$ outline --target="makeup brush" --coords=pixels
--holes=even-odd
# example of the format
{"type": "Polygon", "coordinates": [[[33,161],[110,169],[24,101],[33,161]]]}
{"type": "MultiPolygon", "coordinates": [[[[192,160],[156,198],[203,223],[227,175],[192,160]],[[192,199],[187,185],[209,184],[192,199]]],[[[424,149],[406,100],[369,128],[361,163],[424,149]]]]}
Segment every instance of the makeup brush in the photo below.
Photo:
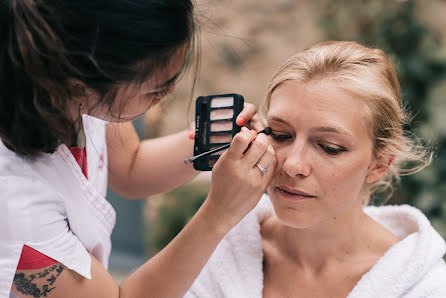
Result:
{"type": "MultiPolygon", "coordinates": [[[[187,164],[193,162],[198,159],[205,156],[215,153],[228,148],[230,147],[231,143],[229,143],[227,144],[222,146],[206,152],[196,155],[184,160],[184,163],[187,164]]],[[[270,127],[266,127],[266,128],[259,132],[258,133],[258,134],[263,133],[267,135],[271,135],[272,133],[272,131],[270,127]]]]}

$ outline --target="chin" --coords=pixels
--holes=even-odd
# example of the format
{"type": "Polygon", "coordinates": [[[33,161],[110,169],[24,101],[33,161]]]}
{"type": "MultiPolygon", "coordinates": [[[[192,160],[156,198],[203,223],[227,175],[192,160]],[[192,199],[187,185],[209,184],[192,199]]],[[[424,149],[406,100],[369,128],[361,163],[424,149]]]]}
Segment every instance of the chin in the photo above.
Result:
{"type": "Polygon", "coordinates": [[[311,212],[304,212],[297,210],[289,208],[278,207],[278,208],[274,207],[276,216],[280,223],[288,227],[296,229],[306,229],[311,227],[316,224],[317,221],[311,212]]]}
{"type": "Polygon", "coordinates": [[[286,226],[297,229],[305,229],[310,227],[317,223],[319,216],[315,209],[317,206],[305,204],[301,204],[295,205],[283,200],[272,193],[270,196],[274,209],[276,217],[277,217],[280,223],[286,226]]]}

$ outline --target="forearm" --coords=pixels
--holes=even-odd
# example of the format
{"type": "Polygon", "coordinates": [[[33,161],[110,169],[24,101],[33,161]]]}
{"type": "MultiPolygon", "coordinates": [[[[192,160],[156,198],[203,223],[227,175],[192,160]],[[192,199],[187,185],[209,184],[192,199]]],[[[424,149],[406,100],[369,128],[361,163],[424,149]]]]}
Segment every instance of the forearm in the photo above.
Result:
{"type": "Polygon", "coordinates": [[[273,148],[266,143],[267,139],[265,135],[258,135],[243,128],[241,133],[235,136],[230,148],[222,155],[213,170],[211,186],[208,197],[193,218],[171,243],[157,255],[150,260],[121,285],[121,289],[125,297],[144,297],[145,293],[138,284],[145,280],[147,288],[152,289],[153,297],[182,297],[190,287],[225,234],[255,207],[270,181],[276,165],[273,148]],[[260,160],[271,170],[266,173],[261,173],[255,165],[260,160]]]}
{"type": "Polygon", "coordinates": [[[189,181],[199,173],[194,170],[192,165],[188,165],[184,164],[184,160],[193,154],[193,140],[189,139],[187,130],[171,135],[159,138],[145,140],[140,142],[135,132],[128,127],[121,127],[118,131],[108,132],[107,140],[112,139],[109,149],[109,185],[116,192],[128,198],[136,198],[145,197],[152,194],[168,191],[189,181]],[[113,140],[118,138],[117,133],[121,136],[122,141],[113,140]]]}
{"type": "Polygon", "coordinates": [[[186,226],[167,247],[141,267],[120,285],[123,297],[182,297],[190,287],[223,237],[233,225],[233,223],[222,224],[223,220],[215,218],[215,214],[208,203],[207,199],[196,214],[186,226]]]}
{"type": "Polygon", "coordinates": [[[137,162],[135,162],[132,172],[134,191],[138,191],[151,194],[168,191],[185,183],[193,179],[199,172],[194,169],[192,164],[185,164],[184,160],[194,154],[193,153],[194,142],[188,138],[188,131],[186,130],[181,132],[161,138],[146,140],[141,143],[141,147],[136,158],[137,162]]]}

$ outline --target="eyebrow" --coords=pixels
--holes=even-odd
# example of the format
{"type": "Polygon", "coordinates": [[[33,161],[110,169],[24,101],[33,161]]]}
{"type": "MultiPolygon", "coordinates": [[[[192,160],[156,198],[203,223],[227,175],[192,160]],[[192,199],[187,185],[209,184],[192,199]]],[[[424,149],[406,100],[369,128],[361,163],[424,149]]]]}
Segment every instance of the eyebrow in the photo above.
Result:
{"type": "Polygon", "coordinates": [[[345,130],[340,128],[334,127],[318,127],[311,129],[311,131],[318,132],[324,132],[335,133],[337,134],[351,136],[351,134],[345,130]]]}
{"type": "MultiPolygon", "coordinates": [[[[344,129],[338,127],[322,126],[320,127],[316,127],[311,129],[312,132],[323,132],[334,133],[342,135],[352,136],[353,135],[344,129]]],[[[270,119],[284,124],[290,126],[290,124],[286,121],[278,117],[274,116],[270,119]]]]}

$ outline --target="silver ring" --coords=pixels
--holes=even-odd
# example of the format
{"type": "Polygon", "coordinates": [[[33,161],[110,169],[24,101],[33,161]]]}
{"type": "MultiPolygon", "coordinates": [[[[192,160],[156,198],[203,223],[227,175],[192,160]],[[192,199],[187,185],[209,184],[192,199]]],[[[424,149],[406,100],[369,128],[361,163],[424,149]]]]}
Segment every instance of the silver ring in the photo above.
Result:
{"type": "Polygon", "coordinates": [[[268,171],[268,169],[263,167],[258,163],[256,163],[256,165],[262,173],[262,174],[266,174],[268,171]]]}

